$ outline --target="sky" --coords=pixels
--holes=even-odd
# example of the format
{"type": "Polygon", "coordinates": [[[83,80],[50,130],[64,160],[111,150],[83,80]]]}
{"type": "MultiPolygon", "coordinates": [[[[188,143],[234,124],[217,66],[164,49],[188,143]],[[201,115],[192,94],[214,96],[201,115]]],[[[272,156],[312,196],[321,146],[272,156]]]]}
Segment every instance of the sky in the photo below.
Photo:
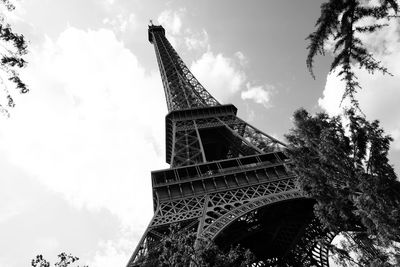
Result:
{"type": "MultiPolygon", "coordinates": [[[[30,88],[29,94],[15,96],[16,107],[10,110],[10,118],[0,116],[0,267],[21,267],[30,265],[30,260],[38,254],[42,254],[53,263],[59,252],[68,252],[81,258],[80,263],[95,267],[125,266],[152,216],[151,171],[170,167],[165,162],[165,137],[164,120],[167,110],[160,76],[153,48],[147,38],[147,26],[150,20],[165,27],[167,37],[190,69],[207,90],[222,103],[232,103],[239,108],[238,115],[261,130],[284,141],[284,135],[292,127],[291,116],[296,109],[303,107],[313,113],[323,111],[338,115],[343,85],[335,73],[329,73],[330,53],[316,60],[315,71],[316,79],[312,78],[306,69],[307,35],[313,31],[322,0],[284,1],[252,1],[222,0],[218,1],[90,0],[19,0],[15,11],[6,15],[16,31],[24,34],[29,41],[28,66],[21,71],[21,76],[30,88]]],[[[364,36],[363,40],[394,76],[372,75],[356,70],[363,88],[358,95],[362,109],[369,119],[379,119],[387,133],[394,137],[390,155],[392,164],[399,170],[400,148],[400,25],[398,21],[393,21],[379,33],[364,36]]]]}

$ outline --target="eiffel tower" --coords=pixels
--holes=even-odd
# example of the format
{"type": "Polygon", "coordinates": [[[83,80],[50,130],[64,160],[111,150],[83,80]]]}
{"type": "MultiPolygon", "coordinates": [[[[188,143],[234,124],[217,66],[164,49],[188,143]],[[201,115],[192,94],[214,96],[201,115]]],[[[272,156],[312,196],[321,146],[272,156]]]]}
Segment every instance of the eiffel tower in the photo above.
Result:
{"type": "Polygon", "coordinates": [[[151,175],[153,194],[154,216],[140,241],[127,266],[146,266],[146,258],[159,244],[171,224],[179,223],[184,231],[195,231],[196,236],[212,240],[222,247],[239,244],[253,252],[259,261],[251,266],[329,266],[327,244],[332,240],[332,236],[324,232],[313,215],[314,201],[304,196],[297,186],[296,177],[287,169],[288,159],[283,152],[285,144],[271,136],[264,133],[236,116],[237,108],[231,104],[224,105],[219,103],[199,82],[190,71],[165,36],[165,31],[162,26],[150,25],[148,29],[148,39],[154,46],[169,112],[166,116],[166,162],[170,164],[170,169],[153,171],[151,175]]]}

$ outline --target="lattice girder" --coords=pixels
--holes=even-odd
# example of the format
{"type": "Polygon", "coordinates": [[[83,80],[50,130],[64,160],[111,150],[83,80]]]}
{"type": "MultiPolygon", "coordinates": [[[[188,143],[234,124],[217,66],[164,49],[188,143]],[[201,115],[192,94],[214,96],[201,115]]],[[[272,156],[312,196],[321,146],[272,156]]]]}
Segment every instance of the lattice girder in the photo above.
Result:
{"type": "Polygon", "coordinates": [[[251,211],[270,204],[273,203],[298,198],[304,198],[303,194],[300,191],[295,184],[295,178],[288,179],[272,182],[264,185],[260,185],[256,188],[252,188],[252,190],[242,190],[241,194],[233,194],[229,191],[224,195],[220,197],[216,196],[214,198],[210,197],[210,203],[207,203],[207,208],[204,217],[204,223],[202,226],[203,229],[201,235],[212,240],[229,224],[245,214],[251,211]],[[226,204],[232,204],[240,203],[242,204],[230,210],[226,208],[226,204]],[[215,218],[209,215],[215,215],[215,209],[217,208],[225,212],[219,212],[220,217],[215,218]]]}
{"type": "Polygon", "coordinates": [[[166,160],[172,167],[190,165],[201,163],[222,158],[231,158],[282,150],[285,145],[283,143],[248,124],[236,116],[237,109],[232,105],[218,105],[220,106],[174,111],[169,113],[166,118],[166,148],[167,146],[166,160]],[[219,139],[219,143],[225,143],[226,148],[226,152],[214,158],[214,156],[207,155],[210,148],[206,148],[207,138],[207,133],[213,131],[219,139]],[[183,138],[188,135],[190,140],[183,138]]]}
{"type": "MultiPolygon", "coordinates": [[[[158,205],[153,221],[152,226],[156,226],[175,223],[181,221],[200,217],[200,216],[204,216],[204,227],[209,226],[216,219],[207,213],[207,212],[212,211],[208,208],[206,209],[206,214],[203,215],[204,207],[208,206],[219,209],[219,215],[229,212],[229,206],[234,207],[240,205],[240,206],[249,201],[266,195],[264,194],[277,195],[276,199],[279,199],[279,193],[284,192],[292,188],[292,190],[296,190],[293,179],[293,177],[287,179],[268,182],[264,184],[241,188],[236,190],[231,190],[207,195],[208,200],[206,204],[205,197],[194,197],[163,202],[158,205]]],[[[218,212],[213,210],[214,214],[218,212]]]]}
{"type": "Polygon", "coordinates": [[[274,152],[265,154],[253,155],[245,157],[229,159],[189,166],[185,166],[157,171],[152,172],[153,197],[156,203],[155,210],[157,209],[157,203],[196,196],[214,193],[220,191],[233,190],[243,188],[252,185],[262,186],[263,183],[295,177],[289,173],[283,163],[286,158],[282,152],[274,152]]]}

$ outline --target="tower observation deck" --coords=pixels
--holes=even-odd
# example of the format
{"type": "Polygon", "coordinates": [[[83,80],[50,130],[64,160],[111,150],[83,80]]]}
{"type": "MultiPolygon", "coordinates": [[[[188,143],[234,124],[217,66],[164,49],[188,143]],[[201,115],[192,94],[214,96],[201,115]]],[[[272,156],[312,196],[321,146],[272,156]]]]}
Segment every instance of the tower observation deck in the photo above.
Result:
{"type": "Polygon", "coordinates": [[[238,244],[251,250],[258,259],[253,266],[328,266],[328,251],[322,240],[330,241],[332,237],[323,231],[313,214],[314,201],[304,196],[297,185],[295,176],[286,168],[288,160],[284,153],[285,144],[244,121],[236,116],[237,109],[233,104],[222,105],[203,87],[190,71],[165,36],[165,31],[162,26],[150,25],[148,29],[148,38],[154,47],[164,89],[168,110],[166,117],[166,162],[170,164],[170,168],[151,172],[153,196],[154,215],[126,267],[141,266],[149,266],[148,257],[166,235],[171,224],[180,224],[182,231],[193,231],[199,237],[212,240],[222,248],[238,244]]]}

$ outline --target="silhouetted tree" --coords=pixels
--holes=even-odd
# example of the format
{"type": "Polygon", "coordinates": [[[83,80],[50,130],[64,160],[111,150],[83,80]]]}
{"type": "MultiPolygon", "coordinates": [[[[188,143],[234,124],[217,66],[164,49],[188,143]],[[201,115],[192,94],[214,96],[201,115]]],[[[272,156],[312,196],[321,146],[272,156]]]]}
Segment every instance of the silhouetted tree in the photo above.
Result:
{"type": "Polygon", "coordinates": [[[331,71],[335,70],[339,70],[338,75],[342,77],[346,84],[345,90],[342,99],[349,97],[353,106],[358,108],[358,102],[355,97],[356,90],[361,88],[354,71],[353,64],[370,72],[379,71],[385,74],[390,74],[386,68],[379,63],[368,50],[359,37],[359,34],[364,34],[376,31],[387,25],[385,22],[397,15],[399,8],[397,0],[379,0],[377,5],[372,5],[370,0],[329,0],[321,5],[321,14],[316,23],[316,30],[307,37],[310,42],[308,48],[307,67],[314,78],[313,65],[315,56],[318,54],[324,55],[327,42],[332,41],[334,45],[333,51],[334,55],[334,59],[331,65],[331,71]],[[373,22],[366,24],[369,21],[373,22]]]}
{"type": "MultiPolygon", "coordinates": [[[[25,83],[22,82],[16,69],[24,67],[28,63],[22,58],[27,52],[27,44],[23,35],[21,34],[14,33],[11,27],[7,22],[4,14],[0,13],[0,61],[0,112],[9,116],[8,108],[14,107],[15,103],[9,90],[5,80],[6,79],[12,82],[20,93],[26,93],[29,91],[25,83]]],[[[10,0],[0,0],[7,11],[13,11],[15,7],[10,0]]]]}
{"type": "MultiPolygon", "coordinates": [[[[58,257],[58,262],[57,262],[52,266],[57,267],[69,267],[67,266],[73,267],[72,264],[76,263],[79,259],[78,257],[62,252],[64,253],[59,254],[58,257]]],[[[50,262],[45,259],[42,255],[37,255],[36,258],[31,261],[31,266],[34,267],[49,267],[51,266],[50,262]]],[[[75,267],[79,267],[78,265],[74,265],[75,267]]],[[[81,266],[84,267],[89,267],[87,266],[81,266]]]]}
{"type": "Polygon", "coordinates": [[[289,143],[288,153],[292,161],[291,167],[299,177],[300,187],[310,196],[316,199],[315,213],[326,228],[333,232],[342,234],[341,246],[331,248],[340,263],[361,266],[400,266],[400,242],[400,183],[387,157],[392,138],[385,134],[378,121],[369,122],[364,116],[358,115],[360,109],[355,94],[361,87],[354,72],[354,67],[364,68],[371,73],[378,71],[384,74],[392,74],[370,53],[359,36],[377,31],[387,25],[388,21],[397,16],[399,9],[398,0],[329,0],[321,5],[321,14],[316,24],[316,30],[307,37],[310,42],[308,48],[307,67],[314,78],[313,65],[315,56],[319,54],[324,55],[326,44],[333,44],[334,59],[331,65],[331,71],[337,70],[339,75],[345,83],[345,89],[342,100],[348,97],[352,107],[344,113],[345,126],[340,117],[329,117],[325,112],[312,116],[302,109],[294,113],[294,127],[287,136],[289,143]]]}
{"type": "Polygon", "coordinates": [[[299,185],[304,192],[317,201],[313,211],[327,229],[335,233],[343,233],[342,247],[331,247],[342,264],[348,263],[366,266],[374,261],[375,266],[396,266],[396,255],[400,255],[399,245],[400,239],[400,185],[393,168],[389,163],[388,153],[392,137],[385,135],[378,121],[368,122],[364,116],[356,115],[352,109],[345,113],[348,122],[344,127],[341,117],[330,117],[323,112],[313,116],[303,109],[299,109],[294,115],[294,127],[286,137],[289,143],[287,152],[291,160],[290,168],[299,178],[299,185]],[[355,255],[354,260],[349,256],[355,255]]]}
{"type": "Polygon", "coordinates": [[[209,240],[201,239],[196,239],[196,233],[190,232],[180,231],[179,226],[173,225],[170,229],[168,235],[162,239],[158,246],[151,252],[147,259],[145,259],[143,266],[181,267],[196,266],[207,267],[250,266],[255,261],[255,257],[250,250],[247,250],[239,246],[231,247],[228,251],[224,251],[218,248],[216,244],[209,240]]]}

